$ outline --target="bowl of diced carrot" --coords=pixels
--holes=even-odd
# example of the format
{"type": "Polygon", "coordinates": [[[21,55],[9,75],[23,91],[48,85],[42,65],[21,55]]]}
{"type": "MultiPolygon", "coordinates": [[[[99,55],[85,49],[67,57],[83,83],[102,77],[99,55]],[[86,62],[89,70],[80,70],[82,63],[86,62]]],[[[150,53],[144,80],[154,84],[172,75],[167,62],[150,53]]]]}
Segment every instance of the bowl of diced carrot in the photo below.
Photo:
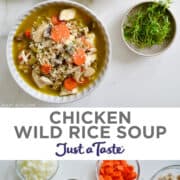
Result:
{"type": "Polygon", "coordinates": [[[97,180],[139,180],[140,174],[140,165],[138,161],[134,161],[118,160],[104,160],[102,161],[97,161],[96,168],[96,174],[97,180]]]}

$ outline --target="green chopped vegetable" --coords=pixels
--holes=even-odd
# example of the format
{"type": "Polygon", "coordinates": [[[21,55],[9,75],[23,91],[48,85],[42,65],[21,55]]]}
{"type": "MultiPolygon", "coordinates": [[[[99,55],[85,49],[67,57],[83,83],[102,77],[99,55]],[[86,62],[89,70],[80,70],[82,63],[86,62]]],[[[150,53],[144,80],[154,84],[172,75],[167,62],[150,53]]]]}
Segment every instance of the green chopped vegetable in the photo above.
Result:
{"type": "Polygon", "coordinates": [[[136,46],[140,48],[147,48],[151,47],[155,45],[160,45],[162,44],[171,37],[172,31],[172,24],[169,12],[167,10],[170,4],[170,0],[162,1],[162,0],[158,2],[146,3],[141,5],[129,16],[127,21],[125,25],[124,26],[124,35],[126,40],[136,46]]]}

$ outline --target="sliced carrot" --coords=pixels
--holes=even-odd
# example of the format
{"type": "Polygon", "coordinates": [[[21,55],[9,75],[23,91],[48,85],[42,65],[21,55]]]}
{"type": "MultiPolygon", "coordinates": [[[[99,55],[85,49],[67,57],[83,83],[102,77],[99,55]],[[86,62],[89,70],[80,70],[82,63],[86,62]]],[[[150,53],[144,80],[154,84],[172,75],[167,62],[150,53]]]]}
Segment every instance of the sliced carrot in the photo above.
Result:
{"type": "Polygon", "coordinates": [[[31,39],[31,29],[27,29],[24,33],[26,38],[31,39]]]}
{"type": "Polygon", "coordinates": [[[121,165],[116,165],[115,168],[116,170],[123,171],[124,169],[125,168],[121,165]]]}
{"type": "Polygon", "coordinates": [[[104,168],[100,168],[100,173],[102,176],[105,172],[104,173],[104,168]]]}
{"type": "Polygon", "coordinates": [[[55,25],[59,24],[60,22],[58,18],[58,16],[52,16],[51,19],[52,24],[55,25]]]}
{"type": "Polygon", "coordinates": [[[119,161],[121,165],[126,166],[128,165],[127,162],[128,161],[122,160],[119,161]]]}
{"type": "Polygon", "coordinates": [[[81,40],[85,47],[87,47],[89,49],[93,47],[91,43],[83,36],[82,38],[81,36],[81,40]]]}
{"type": "Polygon", "coordinates": [[[47,75],[48,74],[51,72],[52,68],[53,67],[49,64],[43,64],[40,69],[42,73],[47,75]]]}
{"type": "Polygon", "coordinates": [[[123,177],[113,177],[113,180],[124,180],[123,177]]]}
{"type": "Polygon", "coordinates": [[[70,36],[70,32],[66,24],[67,23],[61,22],[59,22],[61,23],[54,26],[53,27],[51,31],[51,36],[52,40],[54,40],[56,42],[63,42],[63,41],[68,39],[70,36]]]}
{"type": "Polygon", "coordinates": [[[122,176],[120,171],[114,171],[113,174],[114,177],[117,177],[122,176]]]}
{"type": "Polygon", "coordinates": [[[99,180],[104,180],[104,178],[101,174],[99,177],[99,180]]]}
{"type": "Polygon", "coordinates": [[[113,164],[113,161],[108,160],[104,160],[103,162],[104,166],[113,166],[114,162],[113,164]]]}
{"type": "Polygon", "coordinates": [[[131,172],[130,179],[135,179],[137,177],[137,173],[133,172],[132,174],[131,172]]]}
{"type": "Polygon", "coordinates": [[[107,176],[104,177],[104,180],[113,180],[112,177],[107,175],[107,176]]]}
{"type": "Polygon", "coordinates": [[[73,78],[67,78],[64,82],[64,88],[69,91],[71,91],[76,88],[78,84],[77,83],[73,78]]]}
{"type": "Polygon", "coordinates": [[[131,165],[129,165],[128,168],[129,171],[133,171],[134,169],[135,168],[131,165]]]}
{"type": "Polygon", "coordinates": [[[105,173],[109,175],[113,174],[114,171],[112,167],[106,167],[105,169],[105,173]]]}
{"type": "Polygon", "coordinates": [[[79,66],[85,63],[86,59],[86,55],[84,50],[82,48],[78,48],[80,49],[77,49],[73,56],[73,60],[74,64],[78,65],[79,66]]]}

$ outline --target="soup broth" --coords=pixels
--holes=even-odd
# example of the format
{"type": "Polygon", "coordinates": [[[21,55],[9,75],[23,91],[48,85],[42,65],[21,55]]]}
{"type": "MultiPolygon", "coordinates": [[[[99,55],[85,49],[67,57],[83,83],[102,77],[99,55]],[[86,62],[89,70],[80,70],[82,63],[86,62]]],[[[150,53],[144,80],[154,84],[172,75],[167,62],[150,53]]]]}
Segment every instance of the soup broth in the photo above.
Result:
{"type": "MultiPolygon", "coordinates": [[[[106,43],[103,37],[103,33],[102,33],[98,24],[92,20],[92,17],[91,17],[81,10],[76,8],[76,17],[71,22],[77,21],[83,28],[88,28],[88,34],[92,34],[95,35],[95,39],[93,47],[96,51],[96,59],[87,67],[85,61],[83,64],[82,60],[87,61],[89,50],[91,54],[91,50],[84,49],[83,52],[87,53],[82,58],[82,53],[79,57],[78,54],[83,51],[78,48],[74,47],[71,59],[74,61],[69,63],[71,64],[67,64],[67,67],[72,66],[72,68],[82,69],[90,68],[94,70],[93,74],[87,78],[85,75],[86,72],[83,72],[83,78],[81,75],[82,80],[76,80],[73,73],[65,75],[65,77],[57,88],[58,89],[54,88],[54,84],[52,84],[57,82],[51,77],[51,72],[47,72],[53,70],[53,68],[61,68],[61,65],[57,66],[56,64],[47,67],[48,63],[42,64],[46,66],[40,67],[38,66],[42,66],[40,58],[38,63],[37,60],[37,54],[35,53],[35,61],[38,68],[46,70],[46,74],[44,71],[37,74],[42,77],[43,75],[43,80],[49,79],[49,84],[41,88],[37,84],[32,76],[33,67],[35,69],[33,62],[29,63],[31,64],[30,68],[26,66],[26,62],[21,63],[23,58],[29,56],[32,58],[32,55],[27,55],[27,52],[23,52],[21,51],[29,49],[33,37],[28,38],[28,35],[32,36],[32,27],[38,28],[42,23],[48,19],[51,21],[53,17],[59,17],[60,12],[64,10],[72,10],[73,7],[67,6],[63,6],[59,4],[53,4],[39,8],[24,19],[18,28],[13,42],[13,56],[16,67],[22,78],[32,87],[37,90],[50,95],[56,96],[71,95],[74,88],[78,88],[78,93],[89,86],[97,79],[104,65],[105,61],[105,56],[106,52],[105,45],[106,43]],[[71,93],[60,93],[66,87],[65,91],[71,93]],[[24,39],[18,39],[20,35],[24,39]],[[22,58],[22,53],[25,55],[22,58]],[[25,69],[22,68],[25,67],[25,69]]],[[[55,37],[52,33],[53,29],[57,27],[65,28],[66,21],[62,20],[58,20],[60,25],[51,25],[51,31],[50,38],[55,37]]],[[[51,42],[55,45],[64,43],[65,42],[51,42]]],[[[84,35],[77,38],[83,38],[83,42],[84,42],[88,45],[87,41],[84,41],[84,35]]],[[[57,57],[62,60],[61,53],[57,57]]],[[[61,63],[64,64],[64,59],[63,59],[61,63]]],[[[33,42],[35,47],[37,43],[33,42]]],[[[75,37],[75,41],[78,39],[75,37]]],[[[49,62],[52,62],[51,58],[49,62]]],[[[70,36],[72,33],[70,31],[70,36]]],[[[34,57],[34,51],[33,54],[34,57]]]]}

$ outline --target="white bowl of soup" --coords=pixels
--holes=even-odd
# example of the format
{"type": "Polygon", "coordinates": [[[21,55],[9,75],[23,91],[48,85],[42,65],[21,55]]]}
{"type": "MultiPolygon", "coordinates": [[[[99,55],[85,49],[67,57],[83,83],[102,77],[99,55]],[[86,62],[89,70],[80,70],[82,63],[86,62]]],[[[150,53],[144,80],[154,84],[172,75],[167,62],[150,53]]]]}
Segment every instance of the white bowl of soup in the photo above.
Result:
{"type": "Polygon", "coordinates": [[[57,0],[51,0],[36,5],[21,17],[10,33],[9,33],[7,45],[7,60],[10,71],[17,84],[26,92],[33,97],[46,102],[57,103],[65,103],[77,100],[87,95],[97,86],[104,76],[107,69],[110,56],[110,45],[108,33],[102,23],[93,12],[84,6],[74,2],[57,0]]]}

